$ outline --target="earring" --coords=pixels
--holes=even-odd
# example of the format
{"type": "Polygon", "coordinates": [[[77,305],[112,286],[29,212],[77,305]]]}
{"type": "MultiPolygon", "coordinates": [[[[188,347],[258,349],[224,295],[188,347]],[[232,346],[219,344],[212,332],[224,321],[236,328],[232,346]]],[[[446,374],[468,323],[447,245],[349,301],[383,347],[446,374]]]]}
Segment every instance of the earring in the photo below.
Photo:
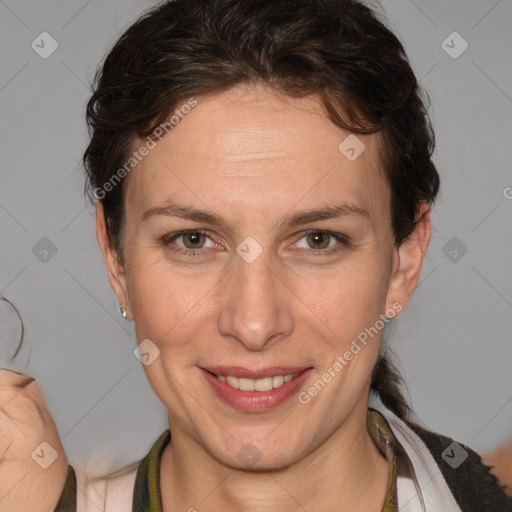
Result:
{"type": "Polygon", "coordinates": [[[122,304],[118,307],[120,307],[120,311],[123,318],[126,319],[127,319],[127,310],[125,305],[122,304]]]}

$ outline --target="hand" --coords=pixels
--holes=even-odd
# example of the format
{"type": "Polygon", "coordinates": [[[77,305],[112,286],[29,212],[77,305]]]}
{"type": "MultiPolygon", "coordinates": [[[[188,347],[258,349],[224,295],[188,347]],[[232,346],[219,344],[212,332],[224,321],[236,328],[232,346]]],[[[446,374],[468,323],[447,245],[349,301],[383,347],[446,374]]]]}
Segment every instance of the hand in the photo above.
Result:
{"type": "Polygon", "coordinates": [[[68,464],[55,424],[47,408],[43,397],[34,379],[10,370],[0,369],[0,512],[54,512],[65,484],[68,464]]]}

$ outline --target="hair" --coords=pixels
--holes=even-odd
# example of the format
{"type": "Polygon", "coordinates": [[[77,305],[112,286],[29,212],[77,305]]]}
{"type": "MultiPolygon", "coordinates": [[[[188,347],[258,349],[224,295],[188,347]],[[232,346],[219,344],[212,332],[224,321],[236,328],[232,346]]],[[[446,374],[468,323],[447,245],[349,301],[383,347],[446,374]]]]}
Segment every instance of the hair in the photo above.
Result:
{"type": "MultiPolygon", "coordinates": [[[[339,127],[360,134],[378,133],[383,172],[391,191],[390,221],[396,248],[414,231],[418,218],[418,205],[423,202],[433,206],[439,187],[439,176],[432,159],[435,144],[434,135],[428,113],[428,96],[419,85],[401,43],[375,9],[353,0],[174,0],[162,2],[145,12],[119,38],[96,73],[86,111],[90,142],[83,156],[86,178],[85,191],[92,203],[99,199],[102,203],[109,240],[123,265],[122,235],[124,216],[124,178],[117,185],[103,188],[128,161],[135,141],[150,136],[184,98],[222,92],[240,84],[264,84],[276,92],[295,98],[318,95],[329,119],[339,127]],[[97,189],[102,189],[102,198],[97,197],[97,189]]],[[[382,350],[372,374],[371,389],[378,393],[383,403],[403,420],[409,416],[410,408],[401,391],[402,377],[382,350]]]]}

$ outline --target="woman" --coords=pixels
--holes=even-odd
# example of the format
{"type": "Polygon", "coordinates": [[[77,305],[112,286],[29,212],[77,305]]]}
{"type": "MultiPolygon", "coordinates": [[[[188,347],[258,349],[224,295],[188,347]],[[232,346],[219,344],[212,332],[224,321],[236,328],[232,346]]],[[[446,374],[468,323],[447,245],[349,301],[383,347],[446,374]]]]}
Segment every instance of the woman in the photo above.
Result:
{"type": "Polygon", "coordinates": [[[143,460],[111,476],[93,480],[70,467],[57,510],[150,511],[278,511],[511,510],[504,491],[474,451],[415,423],[400,389],[400,377],[387,359],[382,329],[405,308],[416,287],[430,238],[430,210],[439,188],[439,177],[431,158],[434,141],[420,89],[399,41],[367,6],[348,0],[175,0],[150,10],[125,32],[105,59],[87,110],[91,141],[84,155],[89,195],[97,202],[97,237],[122,316],[135,324],[140,358],[150,384],[168,411],[169,426],[143,460]]]}

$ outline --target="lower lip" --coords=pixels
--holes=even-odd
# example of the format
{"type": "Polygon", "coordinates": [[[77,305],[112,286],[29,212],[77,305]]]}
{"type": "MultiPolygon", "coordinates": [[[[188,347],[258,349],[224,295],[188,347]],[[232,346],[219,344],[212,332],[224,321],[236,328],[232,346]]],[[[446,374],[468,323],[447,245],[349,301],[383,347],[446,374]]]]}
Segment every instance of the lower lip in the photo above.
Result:
{"type": "Polygon", "coordinates": [[[296,394],[313,369],[309,368],[290,381],[286,382],[280,387],[267,391],[242,391],[233,388],[225,382],[221,381],[215,376],[201,368],[203,374],[215,392],[225,403],[238,410],[249,412],[258,412],[270,410],[282,404],[296,394]]]}

